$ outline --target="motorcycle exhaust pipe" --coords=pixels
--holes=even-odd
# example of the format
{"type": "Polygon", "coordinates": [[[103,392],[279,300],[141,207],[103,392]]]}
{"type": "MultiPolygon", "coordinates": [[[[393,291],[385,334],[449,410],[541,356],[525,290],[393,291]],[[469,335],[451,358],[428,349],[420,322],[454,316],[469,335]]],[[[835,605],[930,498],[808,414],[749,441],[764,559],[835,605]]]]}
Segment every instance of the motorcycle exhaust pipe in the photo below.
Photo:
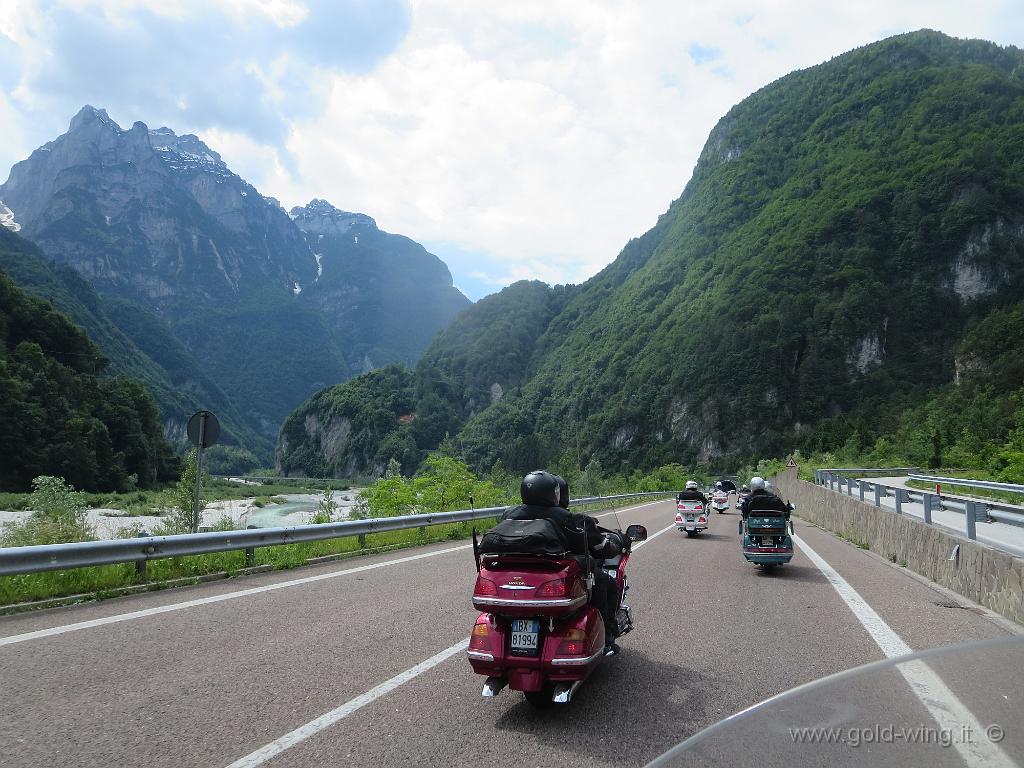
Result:
{"type": "Polygon", "coordinates": [[[560,704],[566,704],[570,702],[574,693],[582,683],[581,679],[570,683],[561,683],[556,686],[552,698],[552,702],[560,704]]]}
{"type": "Polygon", "coordinates": [[[507,684],[507,679],[490,676],[486,679],[483,688],[481,695],[485,698],[491,698],[497,696],[500,692],[507,684]]]}

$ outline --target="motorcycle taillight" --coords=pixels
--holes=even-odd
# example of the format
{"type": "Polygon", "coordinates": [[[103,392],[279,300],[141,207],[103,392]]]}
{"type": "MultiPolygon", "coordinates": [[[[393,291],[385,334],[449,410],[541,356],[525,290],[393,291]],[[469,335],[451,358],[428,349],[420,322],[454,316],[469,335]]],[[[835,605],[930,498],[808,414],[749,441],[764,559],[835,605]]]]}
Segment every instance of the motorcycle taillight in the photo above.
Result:
{"type": "Polygon", "coordinates": [[[586,636],[583,630],[576,628],[569,628],[559,643],[558,654],[580,655],[586,652],[586,636]]]}
{"type": "Polygon", "coordinates": [[[482,576],[478,576],[474,590],[474,594],[485,596],[494,596],[498,594],[496,584],[490,580],[485,578],[482,576]]]}
{"type": "Polygon", "coordinates": [[[568,590],[568,586],[565,579],[558,579],[546,582],[537,589],[535,596],[539,598],[558,598],[567,596],[568,590]]]}
{"type": "Polygon", "coordinates": [[[483,651],[485,652],[490,650],[489,635],[489,626],[485,623],[476,623],[472,631],[469,646],[469,650],[483,651]]]}

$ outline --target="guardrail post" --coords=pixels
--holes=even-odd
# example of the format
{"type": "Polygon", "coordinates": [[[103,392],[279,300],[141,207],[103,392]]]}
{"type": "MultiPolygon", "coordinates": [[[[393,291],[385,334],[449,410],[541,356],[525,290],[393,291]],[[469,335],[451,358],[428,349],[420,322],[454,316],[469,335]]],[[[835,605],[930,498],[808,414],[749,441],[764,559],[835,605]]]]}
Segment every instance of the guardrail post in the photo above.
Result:
{"type": "Polygon", "coordinates": [[[930,494],[923,493],[922,498],[924,521],[927,525],[932,523],[932,495],[930,494]]]}
{"type": "Polygon", "coordinates": [[[965,502],[966,532],[967,538],[971,540],[976,540],[976,529],[975,506],[975,502],[969,500],[965,502]]]}
{"type": "Polygon", "coordinates": [[[903,492],[901,488],[895,488],[893,489],[895,500],[895,510],[898,515],[902,515],[902,510],[903,492]]]}
{"type": "Polygon", "coordinates": [[[881,488],[876,482],[874,485],[874,505],[877,507],[881,507],[881,488]]]}
{"type": "Polygon", "coordinates": [[[847,478],[847,495],[851,497],[853,496],[853,486],[854,480],[851,478],[847,478]]]}
{"type": "MultiPolygon", "coordinates": [[[[244,551],[245,557],[245,566],[250,567],[254,565],[254,555],[255,547],[246,547],[244,551]]],[[[246,525],[247,529],[255,529],[259,527],[253,524],[246,525]]]]}
{"type": "Polygon", "coordinates": [[[864,484],[863,480],[857,479],[857,483],[859,494],[859,500],[863,502],[865,498],[864,484]]]}
{"type": "MultiPolygon", "coordinates": [[[[144,559],[135,561],[135,567],[136,575],[144,578],[147,573],[147,567],[148,561],[144,559]]],[[[151,533],[144,529],[140,530],[138,535],[140,538],[145,537],[152,537],[151,533]]]]}

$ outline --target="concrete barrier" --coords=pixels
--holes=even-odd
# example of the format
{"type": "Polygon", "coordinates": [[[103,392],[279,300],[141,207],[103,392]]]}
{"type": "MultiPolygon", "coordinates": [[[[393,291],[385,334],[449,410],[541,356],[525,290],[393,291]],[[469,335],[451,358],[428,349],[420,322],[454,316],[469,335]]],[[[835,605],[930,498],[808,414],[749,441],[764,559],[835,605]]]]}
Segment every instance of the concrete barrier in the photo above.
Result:
{"type": "Polygon", "coordinates": [[[774,481],[784,496],[797,507],[796,516],[866,547],[870,550],[974,601],[1019,624],[1024,624],[1024,560],[909,517],[896,514],[892,511],[799,479],[792,468],[778,475],[774,481]],[[959,544],[959,556],[950,561],[950,555],[959,544]]]}

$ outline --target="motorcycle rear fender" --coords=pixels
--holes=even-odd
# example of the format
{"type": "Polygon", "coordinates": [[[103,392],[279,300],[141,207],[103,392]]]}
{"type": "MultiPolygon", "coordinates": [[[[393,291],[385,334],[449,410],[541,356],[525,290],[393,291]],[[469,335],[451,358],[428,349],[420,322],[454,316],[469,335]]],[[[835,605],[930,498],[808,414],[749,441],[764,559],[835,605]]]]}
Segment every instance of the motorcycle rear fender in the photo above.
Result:
{"type": "Polygon", "coordinates": [[[506,618],[484,613],[480,614],[476,623],[488,623],[490,635],[490,649],[488,654],[470,654],[470,663],[477,674],[508,679],[510,689],[528,691],[541,690],[545,682],[569,682],[586,679],[603,657],[605,632],[602,616],[594,607],[589,607],[572,617],[555,620],[553,631],[549,629],[549,619],[541,618],[542,645],[540,654],[535,657],[514,656],[508,653],[510,620],[506,618]],[[559,645],[569,629],[582,629],[585,634],[585,653],[573,656],[558,653],[559,645]]]}

